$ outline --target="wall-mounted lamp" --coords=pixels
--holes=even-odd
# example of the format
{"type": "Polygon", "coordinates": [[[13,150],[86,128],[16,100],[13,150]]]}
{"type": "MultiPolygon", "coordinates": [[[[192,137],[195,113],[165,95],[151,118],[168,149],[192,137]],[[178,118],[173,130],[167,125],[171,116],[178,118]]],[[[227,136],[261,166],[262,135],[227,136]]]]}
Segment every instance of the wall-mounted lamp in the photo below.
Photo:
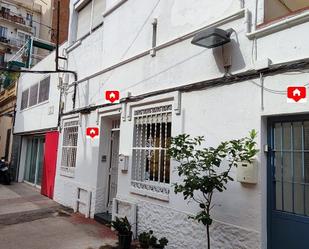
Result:
{"type": "Polygon", "coordinates": [[[203,30],[196,34],[193,38],[191,42],[192,44],[203,47],[210,48],[214,48],[225,44],[230,42],[231,40],[230,38],[231,34],[235,31],[232,29],[224,30],[217,28],[210,28],[203,30]]]}

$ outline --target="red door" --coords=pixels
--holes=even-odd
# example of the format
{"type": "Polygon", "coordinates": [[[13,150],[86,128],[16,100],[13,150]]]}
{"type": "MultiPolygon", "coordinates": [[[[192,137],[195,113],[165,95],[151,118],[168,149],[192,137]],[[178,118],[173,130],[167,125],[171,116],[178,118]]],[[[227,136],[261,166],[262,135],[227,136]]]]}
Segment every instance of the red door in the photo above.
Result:
{"type": "Polygon", "coordinates": [[[56,170],[57,154],[58,148],[58,144],[59,132],[55,131],[53,132],[46,133],[45,140],[44,158],[43,173],[41,187],[41,194],[53,199],[54,190],[54,186],[56,170]]]}

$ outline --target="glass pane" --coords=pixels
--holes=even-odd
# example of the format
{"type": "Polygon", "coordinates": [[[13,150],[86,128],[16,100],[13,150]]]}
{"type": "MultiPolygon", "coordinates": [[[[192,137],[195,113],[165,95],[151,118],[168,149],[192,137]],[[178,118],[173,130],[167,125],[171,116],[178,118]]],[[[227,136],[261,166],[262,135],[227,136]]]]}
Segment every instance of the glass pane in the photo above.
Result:
{"type": "Polygon", "coordinates": [[[275,186],[276,210],[282,210],[282,171],[282,165],[281,152],[276,152],[275,155],[274,159],[275,175],[274,174],[275,180],[275,186]]]}
{"type": "Polygon", "coordinates": [[[36,164],[37,153],[37,149],[38,141],[34,139],[30,139],[32,140],[29,140],[27,151],[26,170],[27,174],[25,176],[25,180],[34,184],[35,182],[36,164]]]}
{"type": "Polygon", "coordinates": [[[294,123],[293,124],[293,144],[294,150],[302,150],[302,123],[300,122],[296,122],[294,123]]]}
{"type": "Polygon", "coordinates": [[[309,216],[309,187],[308,184],[305,188],[305,215],[309,216]]]}
{"type": "Polygon", "coordinates": [[[37,180],[36,184],[39,185],[41,185],[42,175],[44,159],[44,146],[45,142],[44,139],[39,139],[38,150],[37,167],[37,180]]]}
{"type": "Polygon", "coordinates": [[[298,183],[302,183],[303,181],[303,172],[302,157],[302,153],[300,152],[295,152],[294,154],[293,152],[294,169],[294,182],[298,183]]]}
{"type": "Polygon", "coordinates": [[[292,195],[293,197],[292,186],[292,178],[293,174],[291,158],[291,153],[287,152],[284,152],[283,155],[283,201],[283,207],[284,211],[292,212],[293,210],[293,202],[292,195]]]}
{"type": "Polygon", "coordinates": [[[304,148],[305,150],[309,150],[309,122],[307,121],[308,122],[304,122],[304,148]]]}
{"type": "Polygon", "coordinates": [[[274,129],[274,147],[276,151],[279,150],[281,150],[281,123],[276,123],[274,129]]]}
{"type": "Polygon", "coordinates": [[[303,171],[304,169],[304,177],[305,183],[309,183],[309,153],[304,153],[304,166],[302,167],[304,167],[303,171]]]}
{"type": "Polygon", "coordinates": [[[276,210],[280,210],[284,209],[282,207],[282,183],[278,181],[275,184],[275,188],[276,194],[275,192],[276,198],[276,210]]]}
{"type": "Polygon", "coordinates": [[[294,184],[294,213],[302,215],[304,214],[304,186],[301,184],[294,184]]]}
{"type": "Polygon", "coordinates": [[[282,131],[283,137],[282,144],[283,150],[291,150],[291,123],[283,123],[282,126],[282,131]]]}

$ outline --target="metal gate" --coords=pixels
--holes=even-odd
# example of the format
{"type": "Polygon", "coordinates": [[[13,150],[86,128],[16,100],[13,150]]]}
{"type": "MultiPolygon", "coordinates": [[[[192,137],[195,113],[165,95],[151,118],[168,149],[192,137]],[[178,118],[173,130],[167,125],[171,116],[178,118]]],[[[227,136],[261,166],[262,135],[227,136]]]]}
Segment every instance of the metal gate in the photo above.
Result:
{"type": "Polygon", "coordinates": [[[268,136],[270,147],[268,159],[268,248],[273,249],[309,249],[309,150],[309,115],[298,117],[286,117],[269,119],[268,126],[268,136]]]}

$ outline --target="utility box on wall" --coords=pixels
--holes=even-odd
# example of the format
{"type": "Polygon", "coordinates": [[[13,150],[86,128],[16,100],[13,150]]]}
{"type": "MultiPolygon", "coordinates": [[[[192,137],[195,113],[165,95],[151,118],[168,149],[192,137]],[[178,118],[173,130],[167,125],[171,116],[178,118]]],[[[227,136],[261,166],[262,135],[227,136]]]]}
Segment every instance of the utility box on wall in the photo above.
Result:
{"type": "Polygon", "coordinates": [[[258,165],[257,160],[252,160],[252,162],[250,163],[246,161],[237,163],[237,181],[243,183],[247,183],[254,184],[258,183],[258,165]]]}
{"type": "Polygon", "coordinates": [[[119,154],[119,157],[118,166],[121,170],[121,171],[125,173],[126,172],[128,171],[129,157],[129,156],[123,154],[119,154]]]}

